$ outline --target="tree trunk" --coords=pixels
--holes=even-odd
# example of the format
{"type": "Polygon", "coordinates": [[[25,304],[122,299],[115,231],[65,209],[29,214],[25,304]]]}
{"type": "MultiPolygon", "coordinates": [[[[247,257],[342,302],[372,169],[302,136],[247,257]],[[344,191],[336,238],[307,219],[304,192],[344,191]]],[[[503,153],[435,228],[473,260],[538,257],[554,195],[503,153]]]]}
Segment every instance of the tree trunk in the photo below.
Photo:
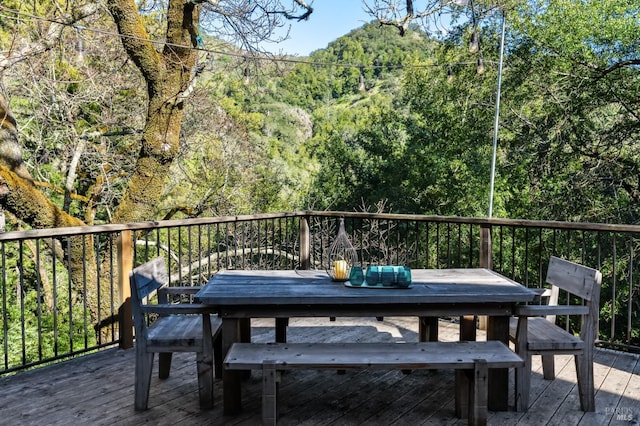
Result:
{"type": "Polygon", "coordinates": [[[122,223],[150,220],[159,202],[172,162],[179,150],[179,139],[183,116],[184,93],[189,88],[196,59],[196,43],[199,7],[190,2],[178,0],[170,0],[167,12],[167,22],[166,43],[162,53],[158,52],[151,41],[133,0],[109,0],[107,4],[122,37],[122,43],[129,56],[138,67],[147,84],[148,102],[147,120],[142,135],[140,153],[132,176],[124,196],[114,214],[113,222],[122,223]]]}

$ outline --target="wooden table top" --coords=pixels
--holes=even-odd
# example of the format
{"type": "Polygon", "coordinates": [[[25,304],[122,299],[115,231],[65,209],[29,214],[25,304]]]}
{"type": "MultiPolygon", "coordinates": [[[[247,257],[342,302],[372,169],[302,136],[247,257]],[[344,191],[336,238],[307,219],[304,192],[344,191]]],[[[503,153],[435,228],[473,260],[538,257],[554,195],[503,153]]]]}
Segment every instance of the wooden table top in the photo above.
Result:
{"type": "Polygon", "coordinates": [[[197,301],[214,306],[299,305],[322,305],[333,304],[360,305],[391,304],[437,304],[460,303],[468,304],[529,302],[535,299],[537,293],[489,269],[470,268],[468,269],[412,269],[412,283],[410,288],[368,288],[346,287],[343,282],[332,282],[325,271],[311,270],[229,270],[217,272],[196,295],[197,301]]]}

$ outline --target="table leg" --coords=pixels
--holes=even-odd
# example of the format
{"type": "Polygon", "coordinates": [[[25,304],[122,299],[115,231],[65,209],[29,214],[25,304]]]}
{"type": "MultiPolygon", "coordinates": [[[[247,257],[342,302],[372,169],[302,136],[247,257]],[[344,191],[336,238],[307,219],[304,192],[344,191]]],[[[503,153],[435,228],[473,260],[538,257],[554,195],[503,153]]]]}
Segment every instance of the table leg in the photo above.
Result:
{"type": "Polygon", "coordinates": [[[249,318],[241,318],[243,319],[239,319],[239,324],[240,342],[249,343],[251,342],[251,319],[249,318]]]}
{"type": "MultiPolygon", "coordinates": [[[[251,327],[251,318],[240,318],[239,321],[239,341],[243,343],[251,343],[251,338],[252,334],[251,327]]],[[[249,370],[239,372],[243,380],[248,380],[251,376],[251,371],[249,370]]]]}
{"type": "MultiPolygon", "coordinates": [[[[508,397],[509,393],[508,382],[508,369],[489,369],[488,383],[489,389],[488,393],[489,397],[488,401],[489,409],[493,411],[508,411],[508,397]]],[[[508,345],[509,341],[509,316],[493,316],[487,318],[487,340],[498,340],[508,345]]]]}
{"type": "Polygon", "coordinates": [[[422,342],[432,341],[433,342],[438,341],[438,335],[439,317],[418,317],[419,335],[419,341],[422,342]]]}
{"type": "MultiPolygon", "coordinates": [[[[223,371],[223,398],[224,414],[238,414],[241,410],[241,382],[242,376],[239,371],[232,371],[225,369],[223,371]]],[[[224,360],[232,344],[240,341],[241,337],[240,326],[240,320],[232,318],[222,318],[222,355],[224,360]]]]}
{"type": "Polygon", "coordinates": [[[471,315],[469,316],[460,316],[460,341],[476,341],[476,316],[471,315]]]}
{"type": "Polygon", "coordinates": [[[275,318],[275,341],[279,343],[286,343],[287,326],[289,322],[289,318],[275,318]]]}

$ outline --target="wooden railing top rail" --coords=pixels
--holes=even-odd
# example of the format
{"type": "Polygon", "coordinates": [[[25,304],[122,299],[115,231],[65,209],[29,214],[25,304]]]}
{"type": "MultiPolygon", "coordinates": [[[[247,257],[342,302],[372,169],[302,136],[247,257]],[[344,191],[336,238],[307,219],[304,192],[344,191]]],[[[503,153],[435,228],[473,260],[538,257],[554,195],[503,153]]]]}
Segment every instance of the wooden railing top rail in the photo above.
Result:
{"type": "Polygon", "coordinates": [[[293,212],[271,213],[231,216],[207,217],[186,219],[115,224],[30,230],[24,231],[12,231],[0,233],[0,241],[23,240],[34,238],[41,238],[115,232],[119,232],[127,230],[139,230],[213,224],[218,223],[241,222],[247,221],[311,216],[326,217],[338,217],[385,220],[392,220],[474,224],[488,226],[509,226],[535,228],[564,229],[611,232],[640,232],[640,225],[611,224],[580,222],[570,222],[539,220],[509,219],[445,216],[437,216],[410,214],[376,213],[331,211],[318,211],[309,210],[293,212]]]}
{"type": "Polygon", "coordinates": [[[575,222],[540,220],[511,219],[446,216],[418,215],[414,214],[397,214],[350,212],[313,211],[307,211],[302,213],[309,216],[349,217],[356,218],[383,219],[436,222],[459,223],[463,223],[494,226],[512,226],[536,228],[570,229],[579,230],[602,231],[617,232],[640,232],[640,225],[611,224],[584,222],[575,222]]]}
{"type": "Polygon", "coordinates": [[[79,235],[86,235],[90,234],[142,230],[173,227],[205,225],[219,223],[239,222],[255,220],[276,219],[281,218],[301,216],[305,216],[309,213],[303,212],[293,212],[291,213],[268,213],[249,215],[227,216],[196,218],[158,221],[151,221],[121,224],[113,224],[86,226],[29,230],[25,231],[11,231],[0,234],[0,241],[62,236],[79,235]]]}

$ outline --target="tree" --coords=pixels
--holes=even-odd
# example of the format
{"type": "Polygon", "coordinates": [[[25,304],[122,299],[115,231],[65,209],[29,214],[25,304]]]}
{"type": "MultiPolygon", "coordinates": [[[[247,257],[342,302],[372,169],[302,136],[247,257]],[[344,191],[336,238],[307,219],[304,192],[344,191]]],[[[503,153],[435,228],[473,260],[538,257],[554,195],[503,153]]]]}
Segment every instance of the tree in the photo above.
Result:
{"type": "MultiPolygon", "coordinates": [[[[142,133],[140,153],[126,191],[114,215],[114,221],[120,223],[145,220],[158,202],[167,178],[171,162],[178,152],[180,130],[183,118],[184,104],[198,74],[196,64],[200,19],[213,28],[218,22],[217,16],[223,16],[221,22],[229,24],[218,27],[222,30],[229,28],[237,31],[236,35],[247,48],[271,35],[278,22],[272,15],[293,18],[295,12],[287,10],[277,0],[253,4],[245,2],[226,2],[222,5],[211,2],[169,0],[166,11],[166,36],[162,53],[156,50],[142,18],[133,0],[108,0],[107,5],[122,36],[122,43],[128,55],[138,67],[147,85],[148,99],[147,119],[142,133]]],[[[295,4],[310,13],[311,8],[302,1],[298,0],[295,4]]],[[[308,15],[304,14],[296,18],[303,19],[308,15]]]]}
{"type": "MultiPolygon", "coordinates": [[[[172,162],[179,150],[184,108],[202,68],[197,61],[201,27],[207,26],[208,30],[221,36],[234,37],[240,46],[249,49],[269,36],[288,19],[306,19],[313,9],[302,0],[295,0],[291,7],[286,7],[278,0],[269,0],[261,2],[231,1],[221,4],[217,2],[173,0],[161,4],[166,8],[158,9],[159,3],[136,2],[132,0],[106,0],[106,6],[114,21],[125,51],[140,73],[146,87],[146,116],[138,142],[139,149],[122,196],[117,202],[111,221],[118,223],[141,221],[150,219],[168,178],[172,162]],[[158,29],[161,25],[164,29],[163,33],[158,29]],[[162,48],[156,49],[158,42],[162,48]]],[[[23,222],[34,228],[78,226],[85,223],[53,202],[26,176],[17,172],[21,164],[15,164],[15,158],[22,158],[21,153],[0,150],[0,206],[23,222]]],[[[80,22],[100,12],[99,4],[72,2],[68,5],[60,5],[55,0],[34,6],[28,12],[49,15],[40,21],[45,29],[44,34],[37,34],[32,42],[17,30],[3,38],[11,40],[12,46],[1,58],[0,67],[5,70],[30,57],[44,54],[54,49],[70,26],[80,31],[80,22]]],[[[61,254],[61,260],[71,259],[68,266],[73,282],[80,286],[83,281],[83,273],[89,275],[88,280],[96,280],[96,271],[83,269],[83,258],[92,256],[92,242],[78,237],[68,246],[71,253],[61,254]]],[[[15,132],[7,123],[14,124],[15,120],[7,107],[2,113],[2,141],[15,142],[15,132]]],[[[75,294],[85,298],[95,322],[98,298],[91,285],[86,294],[79,288],[75,294]]],[[[27,9],[31,6],[18,2],[7,2],[0,7],[3,12],[16,12],[12,7],[27,9]]],[[[75,152],[82,153],[85,145],[79,144],[75,152]]],[[[68,176],[73,179],[73,171],[68,176]]]]}
{"type": "MultiPolygon", "coordinates": [[[[118,29],[124,49],[146,83],[147,93],[146,121],[142,127],[139,140],[139,151],[124,193],[117,205],[110,220],[117,223],[146,220],[150,218],[165,185],[170,167],[179,149],[179,140],[185,102],[192,91],[202,65],[198,62],[198,48],[201,41],[201,28],[221,36],[229,37],[248,50],[271,35],[275,28],[282,26],[285,19],[306,19],[313,9],[302,0],[295,1],[292,7],[284,7],[280,1],[251,2],[241,1],[225,2],[221,5],[215,2],[173,0],[166,3],[161,20],[149,18],[160,11],[142,2],[138,5],[132,0],[108,0],[106,4],[118,29]],[[164,23],[164,35],[159,34],[158,23],[164,23]],[[159,38],[163,49],[158,51],[155,44],[159,38]]],[[[46,37],[37,43],[22,42],[16,38],[16,44],[23,44],[3,60],[6,68],[30,55],[36,55],[53,48],[62,35],[63,29],[99,12],[97,6],[77,5],[62,17],[52,18],[46,37]]],[[[5,208],[27,223],[32,220],[22,214],[23,210],[16,200],[6,200],[5,208]]],[[[55,224],[43,220],[32,225],[39,227],[65,226],[65,222],[55,224]]],[[[56,6],[58,11],[67,9],[56,6]]]]}
{"type": "MultiPolygon", "coordinates": [[[[505,12],[508,26],[506,61],[503,79],[496,189],[498,215],[521,218],[632,223],[637,222],[640,189],[638,178],[638,93],[640,82],[637,36],[640,30],[638,22],[639,6],[624,0],[552,1],[469,1],[439,2],[451,7],[454,19],[461,26],[452,26],[444,41],[462,49],[472,33],[478,35],[481,41],[479,53],[488,63],[497,61],[498,41],[497,12],[505,12]]],[[[475,103],[476,109],[454,112],[454,99],[446,103],[447,91],[441,92],[437,73],[410,73],[412,82],[406,87],[412,107],[428,125],[407,127],[420,130],[425,135],[438,126],[465,121],[467,136],[476,133],[475,140],[489,140],[488,136],[481,138],[478,117],[468,120],[472,113],[495,111],[491,91],[496,86],[490,65],[484,84],[467,91],[457,82],[457,99],[485,99],[475,103]]],[[[403,1],[371,1],[368,10],[384,24],[397,28],[402,35],[410,22],[421,22],[427,29],[437,2],[403,1]]],[[[479,176],[471,173],[472,179],[464,179],[459,167],[449,180],[436,184],[438,176],[447,176],[448,162],[442,160],[435,163],[446,168],[428,167],[432,178],[422,183],[422,187],[453,194],[457,192],[450,182],[471,182],[479,176]]],[[[451,155],[451,148],[463,142],[466,170],[471,171],[486,157],[467,155],[475,150],[472,141],[459,140],[451,131],[456,127],[449,125],[445,144],[435,151],[444,156],[451,155]]],[[[459,56],[439,56],[438,60],[458,62],[459,56]]],[[[459,214],[458,210],[444,209],[441,214],[459,214]]],[[[483,121],[487,126],[490,116],[484,113],[483,121]]],[[[420,136],[415,132],[409,141],[420,136]]],[[[428,173],[416,176],[424,179],[428,173]]],[[[428,156],[419,158],[424,163],[428,156]]]]}
{"type": "Polygon", "coordinates": [[[509,36],[513,41],[508,54],[508,67],[503,89],[506,94],[504,156],[502,171],[510,177],[522,176],[525,169],[528,180],[510,179],[524,197],[507,207],[516,215],[526,209],[533,218],[630,223],[637,222],[640,187],[638,181],[638,144],[640,100],[637,95],[640,85],[637,35],[640,29],[637,17],[640,10],[638,5],[622,0],[590,1],[577,3],[569,1],[523,3],[509,10],[507,18],[511,25],[509,36]]]}

